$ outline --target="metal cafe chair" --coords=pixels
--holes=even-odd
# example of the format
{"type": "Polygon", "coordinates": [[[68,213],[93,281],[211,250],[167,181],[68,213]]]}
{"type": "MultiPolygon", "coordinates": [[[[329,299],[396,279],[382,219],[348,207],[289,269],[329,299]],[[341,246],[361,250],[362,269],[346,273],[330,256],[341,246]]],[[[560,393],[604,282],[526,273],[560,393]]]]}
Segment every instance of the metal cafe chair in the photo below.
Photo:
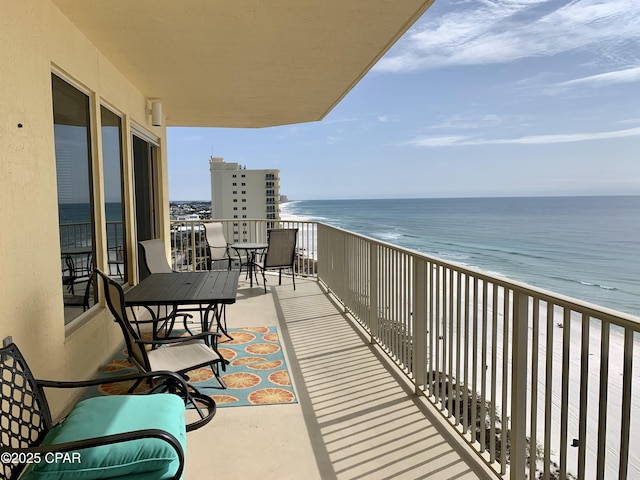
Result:
{"type": "MultiPolygon", "coordinates": [[[[94,270],[102,280],[107,305],[121,329],[125,340],[129,359],[141,372],[168,371],[178,373],[188,380],[187,372],[203,367],[210,367],[222,389],[226,387],[219,374],[220,367],[225,370],[228,363],[217,350],[218,338],[222,335],[216,332],[208,332],[176,337],[168,336],[151,340],[143,340],[138,329],[134,329],[128,317],[124,300],[124,293],[121,286],[100,270],[94,270]]],[[[189,389],[198,392],[191,384],[189,389]]]]}
{"type": "Polygon", "coordinates": [[[298,228],[294,229],[272,229],[267,232],[267,239],[268,247],[261,260],[255,263],[255,267],[261,270],[264,284],[264,289],[266,294],[266,283],[265,270],[278,270],[279,274],[279,285],[281,285],[283,269],[291,269],[293,287],[295,291],[295,259],[298,228]]]}

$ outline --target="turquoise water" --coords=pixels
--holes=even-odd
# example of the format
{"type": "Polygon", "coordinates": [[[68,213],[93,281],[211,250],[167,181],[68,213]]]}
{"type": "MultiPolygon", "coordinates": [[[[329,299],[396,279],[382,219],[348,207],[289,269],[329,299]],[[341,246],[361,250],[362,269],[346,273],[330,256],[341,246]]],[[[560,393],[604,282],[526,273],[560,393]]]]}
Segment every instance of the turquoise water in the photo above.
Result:
{"type": "Polygon", "coordinates": [[[552,197],[433,199],[401,199],[294,201],[281,206],[281,217],[319,221],[446,260],[480,269],[606,307],[640,316],[640,196],[612,196],[608,197],[552,197]]]}

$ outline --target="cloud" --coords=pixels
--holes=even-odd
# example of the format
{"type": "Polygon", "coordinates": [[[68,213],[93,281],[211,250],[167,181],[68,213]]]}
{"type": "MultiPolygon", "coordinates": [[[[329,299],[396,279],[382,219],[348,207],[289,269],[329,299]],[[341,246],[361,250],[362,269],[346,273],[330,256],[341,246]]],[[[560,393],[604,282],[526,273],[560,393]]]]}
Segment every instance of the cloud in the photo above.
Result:
{"type": "Polygon", "coordinates": [[[640,67],[634,67],[621,70],[604,73],[576,79],[557,84],[556,87],[570,87],[583,85],[595,87],[606,86],[613,84],[626,83],[640,81],[640,67]]]}
{"type": "Polygon", "coordinates": [[[356,122],[360,120],[360,118],[358,117],[348,117],[346,118],[326,119],[322,120],[322,123],[325,124],[344,123],[347,122],[356,122]]]}
{"type": "Polygon", "coordinates": [[[474,129],[486,127],[494,127],[503,124],[507,121],[513,121],[513,118],[508,116],[492,114],[486,114],[478,117],[478,116],[456,114],[450,116],[435,124],[428,127],[430,129],[474,129]]]}
{"type": "Polygon", "coordinates": [[[452,146],[463,145],[467,144],[469,137],[459,136],[439,136],[437,137],[420,137],[409,142],[409,144],[421,147],[435,147],[452,146]]]}
{"type": "Polygon", "coordinates": [[[468,136],[427,136],[419,137],[406,143],[418,147],[444,147],[488,145],[507,145],[511,144],[526,145],[537,145],[580,142],[587,141],[613,139],[632,137],[640,137],[640,127],[630,129],[602,132],[563,134],[535,135],[509,139],[481,139],[468,136]]]}
{"type": "Polygon", "coordinates": [[[545,57],[588,48],[610,53],[615,52],[617,62],[624,62],[626,56],[635,59],[640,43],[640,2],[633,0],[471,0],[455,3],[453,9],[438,15],[438,4],[434,5],[423,17],[376,66],[375,70],[385,72],[402,72],[451,66],[508,63],[523,58],[545,57]]]}
{"type": "Polygon", "coordinates": [[[378,115],[377,119],[378,119],[379,122],[384,123],[394,122],[398,122],[400,119],[399,115],[389,114],[385,115],[378,115]]]}

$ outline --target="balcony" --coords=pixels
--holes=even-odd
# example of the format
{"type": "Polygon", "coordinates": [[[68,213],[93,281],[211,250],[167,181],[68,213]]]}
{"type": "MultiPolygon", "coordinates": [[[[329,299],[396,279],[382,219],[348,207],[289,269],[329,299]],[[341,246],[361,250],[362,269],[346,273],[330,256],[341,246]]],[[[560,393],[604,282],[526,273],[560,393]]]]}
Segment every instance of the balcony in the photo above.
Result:
{"type": "MultiPolygon", "coordinates": [[[[295,292],[286,284],[271,290],[271,295],[241,291],[238,303],[229,312],[230,320],[266,322],[264,305],[251,308],[252,302],[269,300],[285,341],[301,405],[292,410],[283,424],[273,425],[271,413],[245,424],[247,431],[237,433],[239,444],[249,439],[254,429],[262,434],[270,449],[280,440],[292,448],[307,449],[312,466],[296,461],[295,468],[310,468],[323,478],[391,478],[392,470],[413,479],[438,470],[434,478],[483,475],[487,470],[496,478],[638,478],[640,465],[637,455],[629,448],[640,423],[640,402],[631,394],[638,385],[640,354],[640,319],[546,291],[470,269],[325,225],[305,222],[278,221],[278,226],[300,228],[296,271],[308,280],[295,292]],[[279,437],[276,432],[295,427],[302,438],[279,437]],[[463,473],[447,471],[463,464],[463,473]],[[435,453],[441,447],[448,453],[435,453]]],[[[174,268],[189,270],[197,265],[183,260],[197,257],[201,243],[192,227],[189,240],[174,237],[174,268]]],[[[249,220],[242,241],[263,241],[272,222],[249,220]]],[[[229,414],[242,424],[240,412],[229,414]]],[[[222,419],[216,423],[226,433],[222,419]]]]}
{"type": "Polygon", "coordinates": [[[284,277],[282,286],[277,286],[277,275],[268,279],[268,295],[259,287],[250,289],[247,282],[241,281],[237,303],[227,308],[227,319],[230,327],[262,326],[277,325],[296,393],[298,403],[289,405],[234,407],[221,407],[211,424],[188,434],[186,480],[210,480],[213,472],[235,479],[296,479],[315,480],[342,479],[491,478],[483,474],[483,467],[465,456],[465,449],[454,436],[438,429],[440,422],[423,398],[414,395],[412,387],[386,358],[378,347],[369,343],[365,332],[315,278],[297,278],[295,293],[289,279],[284,277]]]}
{"type": "MultiPolygon", "coordinates": [[[[425,472],[439,472],[433,478],[640,478],[640,458],[629,448],[640,430],[640,401],[637,394],[640,371],[640,319],[434,258],[322,224],[304,221],[222,220],[228,240],[264,243],[269,227],[298,228],[297,291],[286,278],[279,287],[272,278],[268,295],[242,282],[237,303],[228,308],[229,327],[278,326],[299,401],[296,405],[221,408],[213,425],[190,435],[188,478],[204,478],[212,444],[223,439],[224,451],[215,464],[236,477],[298,478],[420,478],[425,472]],[[240,461],[244,452],[251,452],[251,460],[240,461]]],[[[174,270],[185,271],[205,268],[206,244],[198,221],[171,222],[171,259],[174,270]]]]}

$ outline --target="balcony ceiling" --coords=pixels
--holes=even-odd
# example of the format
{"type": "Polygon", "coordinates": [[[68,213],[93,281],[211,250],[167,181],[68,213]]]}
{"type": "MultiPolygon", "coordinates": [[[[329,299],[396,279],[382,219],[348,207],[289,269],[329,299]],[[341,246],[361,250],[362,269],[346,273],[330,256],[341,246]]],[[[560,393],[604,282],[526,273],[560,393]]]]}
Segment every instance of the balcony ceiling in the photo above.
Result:
{"type": "Polygon", "coordinates": [[[434,0],[239,0],[52,0],[60,9],[118,69],[150,99],[161,99],[167,126],[262,127],[321,120],[351,89],[402,34],[419,18],[434,0]]]}

